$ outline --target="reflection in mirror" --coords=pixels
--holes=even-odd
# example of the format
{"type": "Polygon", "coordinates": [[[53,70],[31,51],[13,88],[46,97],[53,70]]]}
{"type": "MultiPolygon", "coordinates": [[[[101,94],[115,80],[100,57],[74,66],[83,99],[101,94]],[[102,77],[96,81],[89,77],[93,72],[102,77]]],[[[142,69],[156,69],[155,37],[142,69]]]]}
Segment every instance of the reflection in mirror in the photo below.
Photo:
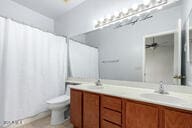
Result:
{"type": "Polygon", "coordinates": [[[175,36],[174,33],[167,33],[167,34],[149,37],[147,38],[145,38],[145,73],[145,82],[150,82],[157,83],[160,81],[165,81],[169,84],[174,84],[173,74],[174,64],[174,46],[175,42],[174,37],[175,36]]]}
{"type": "Polygon", "coordinates": [[[192,10],[188,18],[188,29],[187,30],[188,36],[187,40],[189,41],[187,41],[189,45],[188,44],[189,48],[188,47],[189,53],[188,51],[189,55],[187,56],[188,60],[186,63],[186,84],[190,86],[192,86],[192,10]]]}
{"type": "MultiPolygon", "coordinates": [[[[189,35],[189,40],[190,52],[190,63],[192,63],[192,28],[190,28],[189,35]]],[[[192,26],[191,25],[191,27],[192,27],[192,26]]]]}
{"type": "Polygon", "coordinates": [[[190,53],[190,63],[192,63],[192,12],[189,17],[189,39],[190,53]]]}
{"type": "Polygon", "coordinates": [[[145,82],[156,83],[163,81],[168,84],[181,85],[181,51],[178,49],[181,49],[180,42],[181,38],[179,29],[182,26],[178,26],[181,16],[182,3],[175,3],[160,10],[145,13],[117,23],[97,30],[75,36],[70,38],[77,42],[82,43],[91,47],[98,48],[99,64],[99,78],[102,79],[116,80],[133,81],[145,82]]]}
{"type": "Polygon", "coordinates": [[[82,78],[91,78],[98,79],[99,75],[98,77],[98,49],[96,48],[85,45],[82,44],[73,40],[70,40],[69,43],[69,48],[70,54],[69,52],[70,61],[69,59],[70,66],[69,73],[71,77],[82,78]]]}

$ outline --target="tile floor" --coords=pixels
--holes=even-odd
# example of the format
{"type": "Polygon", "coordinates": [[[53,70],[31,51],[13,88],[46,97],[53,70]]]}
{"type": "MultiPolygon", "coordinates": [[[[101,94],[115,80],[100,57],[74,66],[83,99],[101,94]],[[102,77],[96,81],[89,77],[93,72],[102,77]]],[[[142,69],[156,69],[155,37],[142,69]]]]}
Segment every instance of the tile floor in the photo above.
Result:
{"type": "Polygon", "coordinates": [[[19,127],[17,128],[73,128],[72,124],[71,124],[68,122],[67,122],[64,124],[56,126],[51,126],[50,123],[50,117],[46,117],[46,118],[41,119],[33,122],[29,124],[19,127]]]}

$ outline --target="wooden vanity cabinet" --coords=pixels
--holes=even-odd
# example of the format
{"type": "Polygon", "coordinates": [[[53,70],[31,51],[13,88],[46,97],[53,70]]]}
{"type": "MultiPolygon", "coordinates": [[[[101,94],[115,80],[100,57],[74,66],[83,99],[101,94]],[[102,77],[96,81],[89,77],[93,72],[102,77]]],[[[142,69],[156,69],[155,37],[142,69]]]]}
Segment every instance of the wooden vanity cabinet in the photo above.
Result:
{"type": "Polygon", "coordinates": [[[83,128],[100,128],[100,96],[96,94],[85,92],[83,94],[83,128]]]}
{"type": "Polygon", "coordinates": [[[138,103],[140,102],[125,101],[125,127],[128,128],[159,128],[159,121],[158,108],[155,106],[150,105],[146,104],[138,103]]]}
{"type": "Polygon", "coordinates": [[[159,105],[150,104],[142,102],[129,101],[125,100],[125,128],[192,128],[192,112],[188,111],[181,110],[173,108],[170,108],[159,105]]]}
{"type": "Polygon", "coordinates": [[[74,126],[74,128],[83,128],[82,122],[83,120],[82,116],[83,114],[83,110],[82,106],[83,100],[83,92],[81,91],[79,91],[71,89],[70,94],[71,92],[70,97],[71,95],[70,108],[70,118],[71,122],[74,126]]]}
{"type": "Polygon", "coordinates": [[[172,109],[164,109],[163,112],[163,128],[192,128],[192,113],[188,112],[184,112],[183,110],[183,112],[172,109]]]}
{"type": "Polygon", "coordinates": [[[192,128],[192,112],[163,106],[143,102],[128,100],[126,99],[109,96],[92,93],[71,89],[71,102],[70,109],[71,121],[75,128],[192,128]]]}

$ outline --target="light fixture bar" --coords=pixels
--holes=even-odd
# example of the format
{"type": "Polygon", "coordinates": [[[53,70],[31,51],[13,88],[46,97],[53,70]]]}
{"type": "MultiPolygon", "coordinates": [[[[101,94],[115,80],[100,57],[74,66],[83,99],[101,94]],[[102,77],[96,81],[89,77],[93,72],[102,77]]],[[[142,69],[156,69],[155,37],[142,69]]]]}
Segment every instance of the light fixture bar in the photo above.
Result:
{"type": "Polygon", "coordinates": [[[146,4],[146,3],[138,5],[139,6],[135,5],[132,8],[128,9],[124,9],[120,12],[116,13],[115,14],[111,16],[107,16],[106,18],[98,20],[95,26],[95,28],[101,28],[107,26],[111,24],[118,23],[116,22],[122,21],[131,17],[136,16],[143,13],[150,11],[157,8],[162,7],[162,6],[167,4],[169,2],[166,0],[151,0],[151,1],[146,4]]]}

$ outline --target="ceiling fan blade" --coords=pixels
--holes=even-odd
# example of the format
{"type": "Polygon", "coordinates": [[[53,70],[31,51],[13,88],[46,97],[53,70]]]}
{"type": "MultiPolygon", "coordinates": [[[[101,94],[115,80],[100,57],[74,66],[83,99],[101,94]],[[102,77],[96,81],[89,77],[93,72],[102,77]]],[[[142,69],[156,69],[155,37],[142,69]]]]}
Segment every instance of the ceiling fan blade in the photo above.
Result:
{"type": "Polygon", "coordinates": [[[154,46],[150,45],[145,45],[146,48],[152,48],[154,46]]]}
{"type": "Polygon", "coordinates": [[[150,48],[150,46],[145,46],[145,48],[150,48]]]}

